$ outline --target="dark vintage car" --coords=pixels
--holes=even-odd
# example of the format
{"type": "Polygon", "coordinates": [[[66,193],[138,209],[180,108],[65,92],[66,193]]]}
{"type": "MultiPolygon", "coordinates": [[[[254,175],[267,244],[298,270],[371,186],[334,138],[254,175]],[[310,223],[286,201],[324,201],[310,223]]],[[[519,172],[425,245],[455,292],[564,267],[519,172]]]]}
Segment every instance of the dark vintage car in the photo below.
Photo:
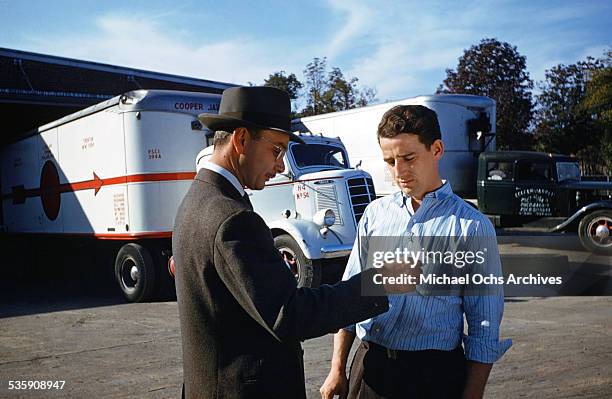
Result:
{"type": "Polygon", "coordinates": [[[562,231],[573,230],[578,232],[582,244],[588,250],[601,253],[612,254],[612,182],[596,181],[582,181],[578,160],[572,156],[536,152],[516,151],[480,153],[477,184],[478,206],[483,213],[496,216],[502,224],[523,224],[537,219],[548,218],[557,218],[558,224],[551,231],[562,231]]]}

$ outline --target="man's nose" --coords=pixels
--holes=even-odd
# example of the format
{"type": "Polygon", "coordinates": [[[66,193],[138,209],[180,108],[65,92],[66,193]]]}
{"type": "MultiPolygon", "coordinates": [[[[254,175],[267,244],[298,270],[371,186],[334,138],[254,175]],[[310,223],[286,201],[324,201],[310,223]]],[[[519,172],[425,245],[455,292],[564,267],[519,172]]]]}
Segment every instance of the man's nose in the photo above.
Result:
{"type": "Polygon", "coordinates": [[[402,160],[396,160],[394,167],[395,169],[396,176],[400,176],[401,177],[408,169],[407,165],[406,163],[401,161],[402,160]]]}
{"type": "Polygon", "coordinates": [[[285,167],[284,160],[281,158],[276,161],[276,173],[283,173],[285,169],[285,167]]]}

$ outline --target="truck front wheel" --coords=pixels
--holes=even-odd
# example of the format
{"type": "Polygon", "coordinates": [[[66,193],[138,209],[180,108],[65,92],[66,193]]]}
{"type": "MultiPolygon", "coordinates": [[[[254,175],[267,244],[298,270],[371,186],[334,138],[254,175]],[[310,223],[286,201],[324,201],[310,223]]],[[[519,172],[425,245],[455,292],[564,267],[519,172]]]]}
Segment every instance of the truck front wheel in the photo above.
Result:
{"type": "Polygon", "coordinates": [[[321,280],[321,265],[319,261],[315,260],[310,260],[306,258],[296,241],[290,236],[286,234],[277,236],[274,240],[275,246],[283,256],[295,277],[299,287],[319,287],[321,280]]]}
{"type": "Polygon", "coordinates": [[[120,248],[115,261],[115,276],[121,290],[128,301],[133,302],[145,302],[152,299],[155,289],[155,264],[148,250],[144,247],[135,243],[129,243],[120,248]]]}
{"type": "Polygon", "coordinates": [[[592,252],[604,254],[612,255],[612,210],[600,210],[588,214],[581,219],[579,226],[579,238],[584,248],[592,252]]]}

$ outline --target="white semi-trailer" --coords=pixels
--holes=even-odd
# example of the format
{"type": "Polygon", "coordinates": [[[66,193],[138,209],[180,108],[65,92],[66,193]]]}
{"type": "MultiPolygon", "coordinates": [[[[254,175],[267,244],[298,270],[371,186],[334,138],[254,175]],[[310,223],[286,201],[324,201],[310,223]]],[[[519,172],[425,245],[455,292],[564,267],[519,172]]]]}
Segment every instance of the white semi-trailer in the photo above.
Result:
{"type": "Polygon", "coordinates": [[[115,276],[126,298],[131,301],[144,301],[152,298],[168,282],[167,261],[171,248],[171,234],[177,209],[195,174],[193,160],[206,141],[206,133],[196,116],[202,112],[217,112],[221,95],[200,93],[156,90],[137,90],[116,97],[41,127],[2,149],[1,175],[3,230],[12,236],[44,235],[69,239],[84,238],[113,241],[108,247],[114,251],[115,276]]]}
{"type": "Polygon", "coordinates": [[[456,193],[467,198],[476,198],[476,180],[478,156],[482,151],[495,151],[496,101],[486,97],[469,95],[427,95],[376,105],[297,119],[291,124],[294,130],[310,132],[332,137],[339,137],[344,144],[353,163],[359,166],[373,177],[377,195],[382,196],[397,190],[383,160],[376,133],[378,124],[386,111],[397,105],[423,105],[435,111],[438,117],[445,149],[445,154],[441,162],[441,174],[443,178],[449,180],[456,193]]]}

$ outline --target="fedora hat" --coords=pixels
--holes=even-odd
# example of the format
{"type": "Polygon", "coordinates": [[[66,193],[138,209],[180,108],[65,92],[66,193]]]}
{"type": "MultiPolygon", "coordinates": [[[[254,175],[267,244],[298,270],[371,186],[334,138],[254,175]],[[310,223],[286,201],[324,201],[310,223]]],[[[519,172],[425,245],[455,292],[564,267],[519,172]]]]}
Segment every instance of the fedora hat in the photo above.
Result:
{"type": "Polygon", "coordinates": [[[212,131],[223,130],[231,132],[238,127],[244,127],[258,129],[269,129],[288,134],[290,141],[305,143],[300,137],[290,132],[291,124],[291,107],[289,95],[285,91],[271,87],[252,86],[250,87],[235,87],[224,90],[222,96],[218,114],[203,113],[197,116],[201,122],[212,131]]]}

